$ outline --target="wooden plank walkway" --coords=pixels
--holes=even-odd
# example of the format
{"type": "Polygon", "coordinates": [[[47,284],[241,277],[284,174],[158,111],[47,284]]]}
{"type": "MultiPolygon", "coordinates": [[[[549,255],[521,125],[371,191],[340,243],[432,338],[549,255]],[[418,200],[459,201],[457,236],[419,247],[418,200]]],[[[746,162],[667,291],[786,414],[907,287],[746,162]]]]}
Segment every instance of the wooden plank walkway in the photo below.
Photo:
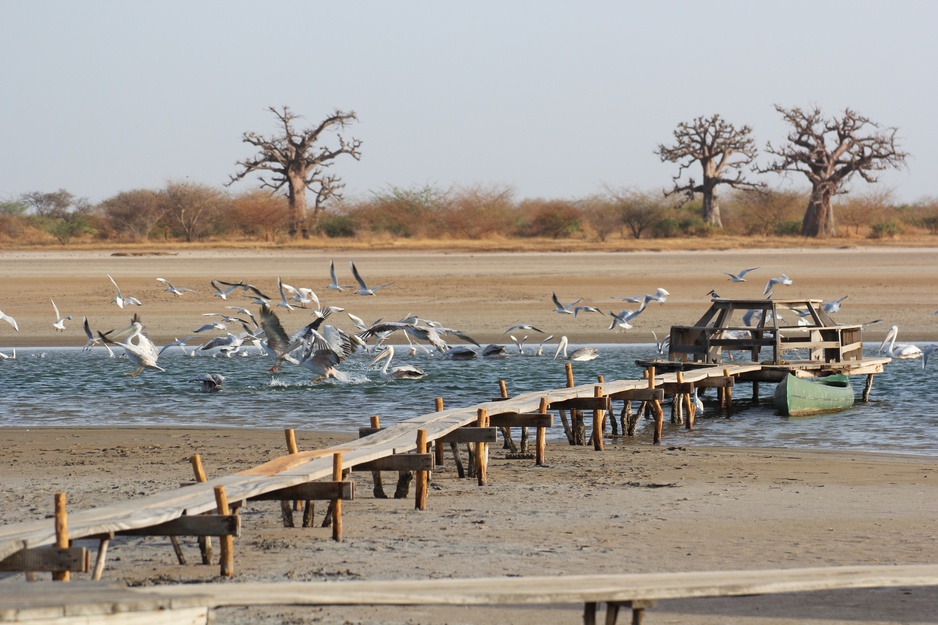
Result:
{"type": "MultiPolygon", "coordinates": [[[[287,455],[239,473],[125,502],[120,502],[91,509],[68,512],[68,533],[71,540],[100,536],[109,533],[153,527],[186,515],[196,515],[216,509],[215,486],[225,486],[228,501],[234,503],[301,484],[333,477],[333,454],[342,453],[343,467],[349,468],[378,459],[415,450],[417,430],[424,430],[430,443],[461,427],[475,423],[480,408],[492,415],[511,412],[529,413],[537,410],[543,397],[553,406],[575,399],[593,399],[599,385],[603,397],[649,387],[646,379],[616,381],[525,393],[511,398],[421,415],[397,423],[366,437],[330,448],[287,455]]],[[[53,521],[46,519],[0,526],[0,560],[23,549],[53,544],[56,538],[53,521]]],[[[683,382],[699,382],[706,379],[740,375],[758,370],[761,365],[750,363],[723,365],[683,372],[683,382]]],[[[656,377],[656,385],[676,382],[676,373],[669,373],[656,377]]]]}
{"type": "Polygon", "coordinates": [[[584,575],[382,581],[205,583],[126,588],[113,584],[66,584],[49,593],[47,584],[0,584],[0,622],[20,622],[32,624],[109,623],[122,622],[136,612],[151,611],[155,619],[134,623],[208,623],[208,610],[221,607],[276,605],[322,606],[327,605],[490,605],[585,604],[584,623],[595,623],[597,604],[606,603],[606,623],[615,623],[619,608],[633,609],[633,622],[641,621],[641,612],[663,599],[738,596],[865,588],[938,586],[938,565],[902,565],[894,566],[857,566],[756,570],[710,571],[605,575],[584,575]],[[175,613],[176,620],[156,620],[175,613]]]}

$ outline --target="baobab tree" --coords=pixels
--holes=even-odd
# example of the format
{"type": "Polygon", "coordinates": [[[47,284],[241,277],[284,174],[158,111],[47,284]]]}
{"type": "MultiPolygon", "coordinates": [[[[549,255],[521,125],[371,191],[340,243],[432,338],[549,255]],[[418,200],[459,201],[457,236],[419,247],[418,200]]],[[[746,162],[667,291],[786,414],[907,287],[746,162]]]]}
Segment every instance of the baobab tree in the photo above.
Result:
{"type": "Polygon", "coordinates": [[[776,109],[792,128],[787,137],[788,144],[777,148],[768,142],[766,152],[775,156],[776,160],[757,171],[781,173],[799,172],[805,175],[811,184],[811,193],[802,222],[801,235],[808,237],[825,237],[835,234],[832,199],[835,195],[846,193],[845,184],[856,174],[869,184],[878,182],[875,172],[904,166],[908,154],[900,150],[896,141],[897,128],[883,128],[866,117],[847,108],[840,118],[825,119],[818,106],[806,111],[798,107],[788,108],[776,105],[776,109]]]}
{"type": "Polygon", "coordinates": [[[671,147],[660,144],[655,152],[663,162],[672,162],[680,165],[677,175],[673,176],[674,188],[666,192],[666,196],[683,193],[689,201],[698,193],[702,195],[702,219],[711,226],[722,227],[722,223],[716,189],[720,184],[735,188],[760,188],[763,184],[747,182],[744,178],[742,168],[752,163],[758,153],[749,126],[736,127],[716,114],[709,117],[698,116],[691,122],[681,122],[673,132],[675,141],[671,147]],[[702,180],[699,185],[692,177],[685,183],[681,182],[684,172],[695,163],[700,163],[702,170],[702,180]]]}
{"type": "Polygon", "coordinates": [[[325,208],[325,203],[332,198],[340,199],[339,190],[345,186],[336,175],[326,175],[326,170],[336,158],[344,153],[359,161],[361,141],[356,139],[347,140],[337,132],[358,119],[354,112],[344,112],[337,109],[317,126],[299,130],[294,126],[301,116],[294,114],[287,105],[280,108],[268,107],[276,117],[280,128],[277,134],[266,137],[253,132],[247,132],[242,135],[243,141],[257,147],[259,151],[253,158],[236,162],[242,169],[230,179],[228,186],[254,172],[270,172],[260,177],[262,187],[268,187],[276,192],[286,187],[290,214],[289,231],[291,238],[300,233],[308,237],[306,189],[315,194],[312,213],[315,220],[325,208]],[[335,131],[339,147],[326,147],[318,143],[326,131],[335,131]]]}

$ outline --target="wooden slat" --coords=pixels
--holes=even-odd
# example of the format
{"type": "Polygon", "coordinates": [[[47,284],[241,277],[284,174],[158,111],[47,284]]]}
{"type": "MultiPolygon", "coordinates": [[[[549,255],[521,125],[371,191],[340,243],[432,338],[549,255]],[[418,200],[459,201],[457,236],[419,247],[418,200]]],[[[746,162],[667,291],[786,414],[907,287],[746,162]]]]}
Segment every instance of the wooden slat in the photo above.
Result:
{"type": "Polygon", "coordinates": [[[116,533],[119,535],[154,536],[240,536],[240,524],[241,516],[230,514],[228,515],[208,515],[184,516],[153,526],[123,530],[116,533]]]}
{"type": "Polygon", "coordinates": [[[497,429],[493,427],[464,426],[437,439],[437,441],[445,443],[470,443],[481,442],[492,443],[497,442],[497,429]]]}
{"type": "Polygon", "coordinates": [[[588,575],[383,581],[253,583],[188,585],[140,587],[136,591],[163,596],[184,596],[188,593],[209,594],[212,599],[212,606],[273,605],[490,605],[554,603],[617,602],[635,600],[732,596],[813,591],[850,588],[938,586],[938,565],[899,565],[895,566],[859,566],[758,570],[709,571],[612,575],[588,575]]]}
{"type": "Polygon", "coordinates": [[[90,568],[90,554],[88,549],[84,547],[69,547],[63,548],[52,546],[47,546],[19,551],[0,561],[0,571],[33,572],[59,572],[64,571],[87,572],[90,568]]]}
{"type": "Polygon", "coordinates": [[[554,423],[553,414],[547,413],[499,413],[501,414],[490,415],[490,422],[493,427],[553,427],[554,423]]]}
{"type": "Polygon", "coordinates": [[[305,500],[332,500],[337,499],[354,500],[354,482],[344,481],[324,481],[301,484],[275,491],[271,491],[251,498],[252,501],[282,501],[305,500]]]}
{"type": "Polygon", "coordinates": [[[434,463],[433,454],[428,453],[422,454],[398,454],[384,457],[354,466],[352,470],[359,471],[431,471],[434,467],[434,463]]]}

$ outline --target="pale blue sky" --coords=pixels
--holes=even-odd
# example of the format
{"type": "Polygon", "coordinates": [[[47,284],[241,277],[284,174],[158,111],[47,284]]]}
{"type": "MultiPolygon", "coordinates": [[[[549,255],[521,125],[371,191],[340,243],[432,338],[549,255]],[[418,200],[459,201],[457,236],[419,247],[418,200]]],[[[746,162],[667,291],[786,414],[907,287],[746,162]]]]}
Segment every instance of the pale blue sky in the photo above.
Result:
{"type": "MultiPolygon", "coordinates": [[[[314,124],[337,108],[357,111],[360,121],[346,133],[363,141],[361,162],[343,158],[332,170],[345,180],[349,198],[393,186],[508,185],[519,198],[579,198],[603,191],[604,186],[651,189],[669,186],[676,167],[661,163],[652,151],[683,121],[715,113],[738,125],[750,124],[758,145],[783,142],[786,131],[772,105],[819,107],[830,115],[849,107],[886,126],[898,126],[902,147],[911,154],[908,170],[883,174],[882,182],[906,202],[938,194],[938,71],[938,3],[926,1],[645,2],[555,1],[292,1],[0,0],[0,199],[61,188],[96,201],[133,188],[161,188],[168,180],[189,180],[221,187],[236,170],[235,162],[254,153],[240,138],[243,131],[274,132],[274,118],[265,108],[285,104],[314,124]]],[[[253,187],[249,181],[231,187],[236,193],[253,187]]],[[[787,184],[806,189],[803,176],[787,184]]],[[[783,184],[777,176],[766,176],[769,184],[783,184]]]]}

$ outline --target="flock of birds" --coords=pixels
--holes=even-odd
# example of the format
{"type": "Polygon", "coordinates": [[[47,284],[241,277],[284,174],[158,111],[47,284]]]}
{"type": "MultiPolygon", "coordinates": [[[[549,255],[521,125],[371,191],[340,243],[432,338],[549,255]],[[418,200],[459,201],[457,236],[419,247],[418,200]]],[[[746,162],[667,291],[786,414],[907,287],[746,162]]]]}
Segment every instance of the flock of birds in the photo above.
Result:
{"type": "MultiPolygon", "coordinates": [[[[483,347],[463,331],[445,327],[440,323],[410,315],[398,321],[377,320],[369,325],[352,313],[345,313],[357,329],[350,333],[325,321],[345,309],[335,306],[322,307],[319,298],[311,288],[289,286],[278,277],[278,298],[270,297],[255,286],[241,281],[210,280],[213,296],[226,302],[238,293],[260,308],[257,316],[244,306],[226,305],[227,313],[202,313],[207,317],[219,318],[193,330],[193,334],[158,348],[148,336],[138,313],[133,315],[129,326],[119,331],[96,332],[91,329],[88,317],[83,317],[82,326],[87,339],[85,351],[102,345],[111,357],[115,356],[112,346],[119,347],[136,368],[126,375],[137,376],[145,370],[166,371],[157,363],[161,354],[176,346],[190,354],[209,353],[230,357],[236,354],[247,355],[247,346],[254,345],[274,359],[269,371],[276,372],[286,363],[310,369],[316,376],[313,381],[332,379],[343,382],[351,378],[338,367],[351,355],[361,350],[373,356],[367,368],[375,368],[384,360],[378,374],[385,380],[417,380],[427,374],[413,364],[392,365],[396,350],[388,341],[391,336],[399,333],[406,339],[411,356],[420,351],[456,360],[507,356],[504,345],[492,344],[483,347]],[[291,334],[287,334],[274,308],[312,310],[313,320],[291,334]],[[187,343],[203,332],[225,332],[196,346],[187,343]],[[472,345],[450,345],[451,336],[472,345]],[[242,331],[231,333],[228,324],[238,324],[242,331]]],[[[617,312],[609,311],[610,331],[627,331],[651,303],[664,304],[671,293],[659,287],[655,293],[621,298],[639,306],[617,312]]],[[[919,346],[896,343],[898,328],[892,325],[879,350],[894,358],[921,358],[923,368],[938,345],[919,346]]],[[[348,264],[358,286],[339,284],[334,263],[330,261],[328,291],[349,291],[361,296],[372,296],[395,282],[369,287],[352,261],[348,264]]],[[[501,336],[508,335],[520,354],[524,355],[528,334],[518,338],[512,333],[521,330],[543,335],[532,355],[542,356],[545,345],[553,336],[529,324],[521,323],[509,327],[501,336]]],[[[552,358],[586,362],[599,357],[596,347],[583,347],[570,351],[568,337],[561,336],[552,358]]],[[[564,315],[607,314],[595,306],[582,304],[581,298],[564,305],[555,292],[550,293],[555,313],[564,315]]],[[[205,393],[220,390],[225,379],[221,374],[203,373],[192,378],[205,393]]],[[[106,274],[117,292],[111,302],[121,308],[143,306],[137,298],[124,295],[113,277],[106,274]]],[[[792,280],[786,275],[768,279],[762,295],[770,299],[775,286],[791,286],[792,280]]],[[[71,315],[61,315],[55,301],[51,299],[54,315],[52,325],[55,332],[64,332],[71,315]]],[[[156,278],[175,298],[194,293],[194,289],[176,286],[165,278],[156,278]]],[[[737,273],[725,273],[731,283],[747,282],[746,276],[760,267],[749,267],[737,273]]],[[[838,312],[847,296],[822,303],[822,309],[829,314],[838,312]]],[[[0,319],[19,331],[15,318],[0,311],[0,319]]],[[[661,342],[653,331],[658,354],[667,350],[667,337],[661,342]]],[[[743,318],[747,326],[758,322],[752,315],[743,318]]],[[[11,355],[0,352],[0,360],[15,358],[15,349],[11,355]]],[[[708,295],[715,299],[721,297],[712,289],[708,295]]]]}

